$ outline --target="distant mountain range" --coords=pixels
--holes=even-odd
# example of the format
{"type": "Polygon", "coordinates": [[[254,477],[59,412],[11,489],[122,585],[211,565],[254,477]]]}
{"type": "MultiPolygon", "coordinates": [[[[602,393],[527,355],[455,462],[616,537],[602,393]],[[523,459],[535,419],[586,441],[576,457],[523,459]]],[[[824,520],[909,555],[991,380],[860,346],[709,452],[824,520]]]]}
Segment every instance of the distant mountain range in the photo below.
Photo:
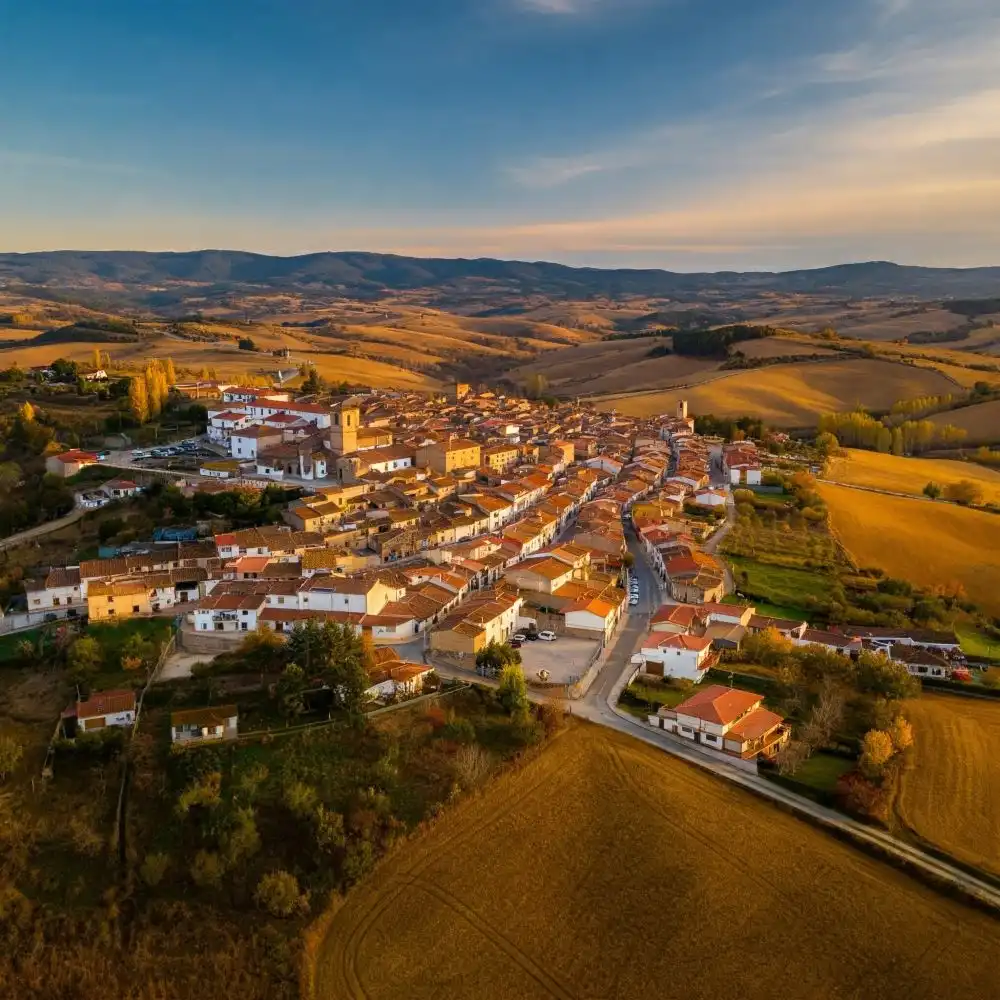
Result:
{"type": "Polygon", "coordinates": [[[924,299],[963,298],[1000,295],[1000,267],[949,269],[898,265],[888,262],[853,263],[816,269],[781,272],[680,273],[661,270],[580,268],[551,263],[476,259],[435,259],[362,252],[329,252],[285,258],[224,249],[180,253],[124,251],[63,251],[0,255],[0,288],[24,287],[130,299],[153,307],[174,305],[191,292],[190,283],[204,286],[214,295],[254,291],[306,290],[372,299],[386,293],[425,289],[446,297],[503,293],[578,300],[594,297],[638,296],[690,299],[709,294],[751,295],[762,292],[828,294],[850,298],[898,296],[924,299]]]}

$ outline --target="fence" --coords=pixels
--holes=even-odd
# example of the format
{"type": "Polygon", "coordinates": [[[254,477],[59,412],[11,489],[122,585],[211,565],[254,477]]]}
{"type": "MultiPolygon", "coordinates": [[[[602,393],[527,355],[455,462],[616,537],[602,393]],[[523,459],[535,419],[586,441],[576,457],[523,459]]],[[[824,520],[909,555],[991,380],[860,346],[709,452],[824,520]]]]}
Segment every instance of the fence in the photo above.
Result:
{"type": "Polygon", "coordinates": [[[49,622],[66,619],[73,619],[84,616],[87,611],[87,605],[83,603],[78,605],[64,606],[38,611],[21,612],[4,615],[0,620],[0,634],[5,634],[32,629],[49,622]]]}

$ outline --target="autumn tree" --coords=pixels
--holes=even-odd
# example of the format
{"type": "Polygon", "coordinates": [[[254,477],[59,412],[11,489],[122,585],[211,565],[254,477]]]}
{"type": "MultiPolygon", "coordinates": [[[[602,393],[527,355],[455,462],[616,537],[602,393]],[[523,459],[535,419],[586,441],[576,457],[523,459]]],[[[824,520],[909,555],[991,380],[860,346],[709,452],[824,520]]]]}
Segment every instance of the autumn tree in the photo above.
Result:
{"type": "Polygon", "coordinates": [[[949,484],[945,487],[944,494],[945,498],[962,505],[969,506],[977,506],[983,504],[984,494],[982,489],[978,483],[966,479],[949,484]]]}
{"type": "Polygon", "coordinates": [[[896,752],[900,752],[904,751],[912,746],[914,738],[912,725],[903,716],[897,715],[894,720],[888,731],[890,737],[894,748],[896,752]]]}
{"type": "Polygon", "coordinates": [[[275,917],[286,918],[306,909],[308,905],[308,898],[301,893],[297,879],[293,874],[283,870],[279,870],[262,875],[253,896],[260,907],[275,917]]]}
{"type": "Polygon", "coordinates": [[[25,424],[30,424],[34,422],[36,418],[36,410],[29,401],[25,401],[18,409],[18,419],[25,424]]]}
{"type": "Polygon", "coordinates": [[[786,658],[792,653],[794,646],[791,640],[784,636],[772,626],[760,632],[749,635],[744,639],[741,648],[741,653],[746,662],[772,667],[779,667],[786,658]]]}
{"type": "Polygon", "coordinates": [[[859,762],[859,768],[864,776],[870,780],[878,780],[895,751],[892,739],[889,733],[881,730],[870,730],[865,734],[862,745],[862,753],[859,762]]]}
{"type": "Polygon", "coordinates": [[[92,360],[92,368],[96,371],[102,368],[102,355],[100,349],[95,347],[93,351],[92,360]]]}
{"type": "Polygon", "coordinates": [[[161,369],[167,381],[168,388],[174,386],[177,381],[176,371],[172,358],[168,357],[160,361],[161,369]]]}
{"type": "Polygon", "coordinates": [[[146,380],[134,377],[129,380],[129,408],[132,415],[140,424],[146,423],[151,415],[146,380]]]}

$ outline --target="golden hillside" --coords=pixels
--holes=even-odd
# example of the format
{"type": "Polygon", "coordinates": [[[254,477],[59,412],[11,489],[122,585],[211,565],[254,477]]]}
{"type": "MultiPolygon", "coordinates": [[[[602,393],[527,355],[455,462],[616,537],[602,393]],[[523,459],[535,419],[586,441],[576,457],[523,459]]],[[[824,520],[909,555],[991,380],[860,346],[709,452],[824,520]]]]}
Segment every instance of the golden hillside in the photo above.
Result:
{"type": "Polygon", "coordinates": [[[945,394],[955,390],[954,384],[937,372],[879,360],[851,359],[781,365],[735,372],[683,391],[662,391],[597,402],[599,407],[637,416],[645,416],[672,411],[680,398],[687,398],[693,413],[735,417],[750,414],[778,427],[803,427],[815,424],[820,414],[851,409],[859,405],[873,409],[887,409],[896,401],[922,395],[945,394]]]}
{"type": "Polygon", "coordinates": [[[846,449],[846,455],[831,460],[825,478],[844,483],[921,496],[926,483],[933,481],[943,486],[963,480],[973,480],[983,488],[985,501],[1000,503],[1000,472],[969,462],[940,459],[908,458],[856,449],[846,449]]]}
{"type": "Polygon", "coordinates": [[[1000,560],[997,540],[1000,536],[1000,519],[997,515],[948,504],[858,491],[849,487],[820,483],[819,489],[828,506],[833,530],[860,566],[881,568],[891,576],[902,578],[929,589],[961,585],[971,600],[993,615],[1000,614],[1000,560]]]}

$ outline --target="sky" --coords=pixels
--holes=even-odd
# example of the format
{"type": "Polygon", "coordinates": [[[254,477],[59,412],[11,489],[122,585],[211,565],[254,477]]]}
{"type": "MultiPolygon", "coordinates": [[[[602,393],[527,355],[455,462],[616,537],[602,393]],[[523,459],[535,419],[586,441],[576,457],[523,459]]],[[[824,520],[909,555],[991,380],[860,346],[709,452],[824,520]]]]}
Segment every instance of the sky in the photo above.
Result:
{"type": "Polygon", "coordinates": [[[30,0],[0,0],[0,21],[7,44],[0,65],[0,250],[234,248],[281,254],[360,249],[426,256],[502,257],[599,266],[663,267],[681,271],[798,268],[877,258],[939,266],[1000,265],[1000,4],[995,0],[238,0],[30,0]]]}

